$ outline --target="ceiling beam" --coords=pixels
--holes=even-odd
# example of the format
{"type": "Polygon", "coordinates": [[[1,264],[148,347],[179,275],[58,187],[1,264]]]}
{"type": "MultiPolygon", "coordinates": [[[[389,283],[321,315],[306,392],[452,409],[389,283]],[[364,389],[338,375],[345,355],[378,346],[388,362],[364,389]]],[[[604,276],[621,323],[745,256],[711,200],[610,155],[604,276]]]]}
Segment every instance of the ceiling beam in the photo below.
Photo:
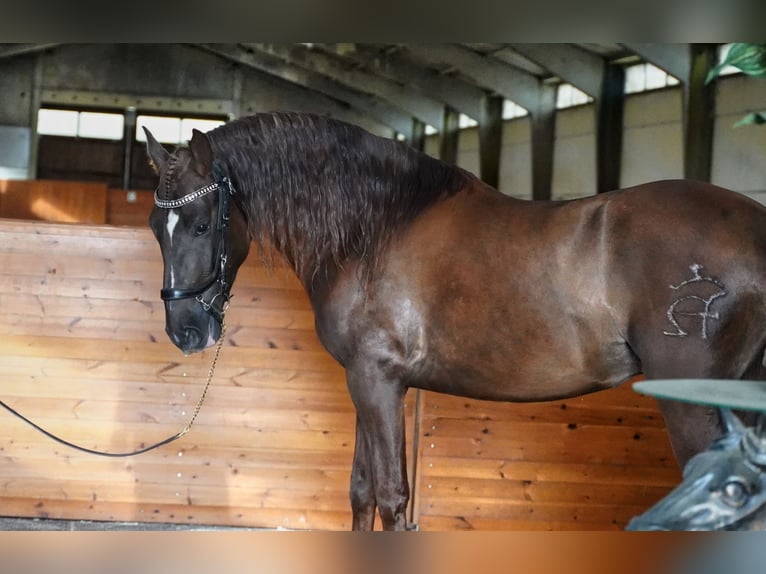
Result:
{"type": "Polygon", "coordinates": [[[540,44],[516,44],[509,44],[514,51],[545,68],[563,80],[573,85],[587,94],[594,98],[600,98],[602,94],[605,62],[602,58],[575,46],[560,43],[540,44]]]}
{"type": "Polygon", "coordinates": [[[441,102],[477,120],[482,115],[486,92],[480,88],[462,80],[445,76],[415,63],[400,50],[385,52],[359,44],[323,44],[322,48],[351,60],[357,64],[366,67],[369,71],[414,88],[430,98],[441,102]]]}
{"type": "Polygon", "coordinates": [[[412,117],[397,108],[367,95],[350,89],[339,83],[321,74],[290,64],[279,58],[259,52],[251,52],[233,44],[197,44],[196,47],[242,65],[276,77],[280,79],[323,94],[337,101],[349,105],[359,113],[366,115],[400,133],[408,139],[412,137],[412,117]]]}
{"type": "Polygon", "coordinates": [[[27,54],[34,53],[42,51],[59,46],[61,44],[59,43],[35,44],[29,43],[17,44],[7,45],[0,47],[0,59],[27,54]]]}
{"type": "Polygon", "coordinates": [[[646,43],[624,43],[623,45],[638,55],[645,60],[655,65],[682,82],[687,82],[691,71],[692,60],[689,44],[668,44],[646,43]]]}
{"type": "Polygon", "coordinates": [[[452,67],[484,88],[492,90],[515,102],[531,112],[539,106],[540,80],[536,77],[498,60],[483,56],[465,47],[451,44],[432,44],[428,45],[408,44],[404,47],[417,58],[434,65],[442,65],[452,67]]]}
{"type": "Polygon", "coordinates": [[[356,90],[373,94],[404,110],[414,117],[441,130],[443,121],[443,104],[397,83],[381,77],[344,66],[335,59],[328,55],[301,45],[256,44],[244,44],[254,50],[277,57],[289,63],[328,77],[356,90]]]}
{"type": "MultiPolygon", "coordinates": [[[[556,86],[544,84],[540,78],[517,69],[498,60],[483,56],[467,48],[455,45],[442,44],[440,45],[406,45],[406,49],[412,52],[417,58],[435,65],[444,65],[455,69],[485,88],[490,89],[527,109],[530,113],[531,129],[531,146],[532,194],[534,199],[551,199],[555,136],[555,114],[556,86]]],[[[487,162],[491,157],[491,151],[487,150],[487,162]]],[[[481,124],[489,118],[481,118],[481,124]]],[[[491,145],[489,138],[486,145],[491,145]]]]}

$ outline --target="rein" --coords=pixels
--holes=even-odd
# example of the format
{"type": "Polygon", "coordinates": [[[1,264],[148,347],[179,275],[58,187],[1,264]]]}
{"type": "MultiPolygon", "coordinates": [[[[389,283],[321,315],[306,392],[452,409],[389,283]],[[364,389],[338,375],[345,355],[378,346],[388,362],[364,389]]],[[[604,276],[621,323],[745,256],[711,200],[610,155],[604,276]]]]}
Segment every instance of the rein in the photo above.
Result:
{"type": "Polygon", "coordinates": [[[230,200],[234,193],[234,189],[229,179],[221,175],[216,164],[212,170],[216,181],[179,198],[172,200],[160,199],[155,190],[154,198],[156,207],[167,209],[173,209],[181,207],[213,191],[219,191],[219,208],[216,229],[218,243],[216,269],[211,280],[201,286],[184,289],[162,288],[160,294],[163,301],[171,301],[193,297],[202,305],[204,310],[212,315],[220,323],[221,330],[206,381],[198,401],[186,426],[177,433],[149,446],[126,452],[112,453],[84,447],[64,439],[45,429],[22,414],[0,399],[0,406],[48,437],[59,443],[85,453],[108,457],[128,457],[144,453],[177,440],[189,432],[199,413],[212,380],[224,339],[226,328],[224,317],[230,299],[229,284],[226,278],[225,268],[227,260],[225,245],[225,232],[228,226],[230,214],[230,200]],[[206,302],[202,295],[217,281],[220,285],[220,291],[206,302]],[[212,305],[219,296],[224,297],[220,312],[212,305]]]}
{"type": "Polygon", "coordinates": [[[225,330],[225,323],[223,323],[221,332],[203,390],[188,423],[181,431],[154,444],[133,451],[114,453],[87,448],[64,439],[43,428],[39,425],[23,415],[0,399],[0,405],[8,411],[40,432],[59,443],[85,453],[108,457],[128,457],[144,453],[177,440],[189,432],[200,411],[212,379],[224,338],[225,330]]]}

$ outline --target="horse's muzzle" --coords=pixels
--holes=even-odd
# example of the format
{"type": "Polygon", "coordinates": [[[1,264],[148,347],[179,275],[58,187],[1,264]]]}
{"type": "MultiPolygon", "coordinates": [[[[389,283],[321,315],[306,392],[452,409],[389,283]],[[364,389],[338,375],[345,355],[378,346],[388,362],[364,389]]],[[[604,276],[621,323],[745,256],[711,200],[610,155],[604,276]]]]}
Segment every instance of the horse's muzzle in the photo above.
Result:
{"type": "Polygon", "coordinates": [[[215,318],[207,314],[199,314],[194,318],[198,320],[188,320],[180,325],[172,321],[166,321],[166,333],[175,346],[177,347],[186,355],[201,351],[215,344],[221,332],[221,327],[215,318]]]}

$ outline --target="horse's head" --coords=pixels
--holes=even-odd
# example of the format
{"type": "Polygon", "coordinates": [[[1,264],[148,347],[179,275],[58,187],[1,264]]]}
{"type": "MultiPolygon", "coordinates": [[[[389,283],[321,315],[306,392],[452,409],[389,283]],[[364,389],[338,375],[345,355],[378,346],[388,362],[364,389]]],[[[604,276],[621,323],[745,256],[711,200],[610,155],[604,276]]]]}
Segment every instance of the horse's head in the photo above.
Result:
{"type": "Polygon", "coordinates": [[[233,190],[228,179],[214,164],[213,153],[206,135],[195,129],[189,147],[178,148],[171,154],[162,147],[146,128],[148,155],[159,178],[154,207],[150,215],[149,224],[160,246],[164,265],[164,282],[161,296],[165,303],[166,331],[173,343],[185,353],[198,351],[214,344],[220,335],[230,289],[239,267],[246,257],[249,249],[249,239],[246,222],[240,210],[234,205],[233,190]]]}
{"type": "Polygon", "coordinates": [[[745,428],[732,412],[725,410],[728,432],[713,444],[710,449],[695,456],[686,465],[681,484],[651,509],[630,521],[626,530],[763,530],[766,514],[766,440],[751,428],[745,428]]]}

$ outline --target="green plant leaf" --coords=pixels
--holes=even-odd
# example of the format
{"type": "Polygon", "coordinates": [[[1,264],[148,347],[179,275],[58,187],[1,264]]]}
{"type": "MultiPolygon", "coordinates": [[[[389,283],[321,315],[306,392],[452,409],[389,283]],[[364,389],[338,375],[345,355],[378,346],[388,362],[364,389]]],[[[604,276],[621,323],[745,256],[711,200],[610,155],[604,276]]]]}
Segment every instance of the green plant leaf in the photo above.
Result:
{"type": "Polygon", "coordinates": [[[710,71],[706,79],[706,83],[708,83],[718,76],[723,68],[729,65],[735,67],[744,73],[751,76],[761,78],[766,78],[766,44],[733,43],[724,60],[710,71]]]}
{"type": "Polygon", "coordinates": [[[733,127],[739,127],[747,125],[761,125],[766,123],[766,112],[755,112],[747,115],[737,122],[733,127]]]}

